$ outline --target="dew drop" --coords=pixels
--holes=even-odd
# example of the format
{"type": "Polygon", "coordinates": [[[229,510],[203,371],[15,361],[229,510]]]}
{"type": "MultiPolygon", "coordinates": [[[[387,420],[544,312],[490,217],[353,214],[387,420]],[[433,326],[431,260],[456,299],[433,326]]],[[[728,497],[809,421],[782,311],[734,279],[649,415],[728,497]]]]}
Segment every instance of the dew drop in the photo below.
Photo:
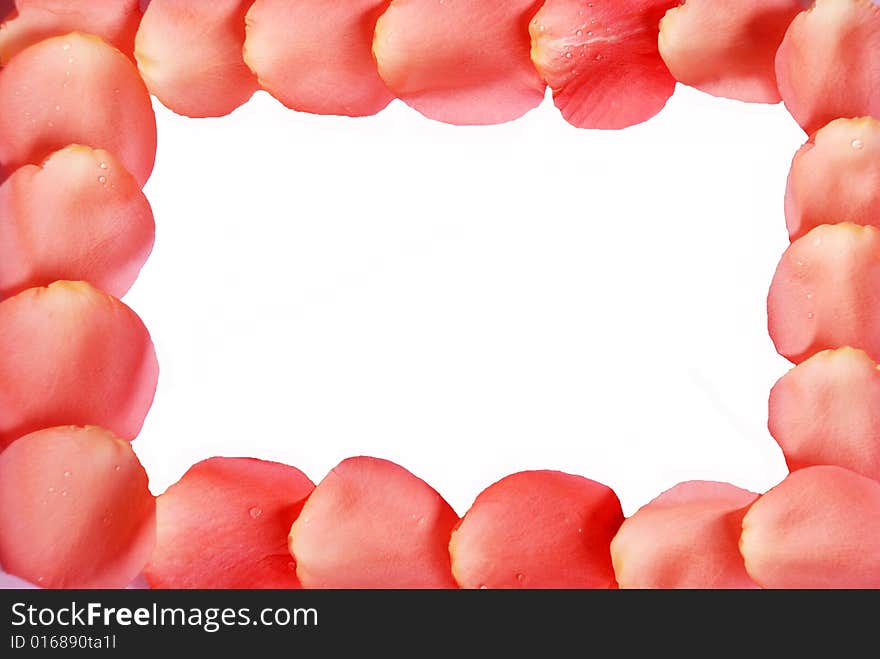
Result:
{"type": "Polygon", "coordinates": [[[579,29],[576,32],[576,36],[580,37],[583,36],[583,31],[579,29]]]}
{"type": "Polygon", "coordinates": [[[524,579],[524,575],[521,573],[517,573],[516,576],[517,581],[522,582],[524,579]]]}
{"type": "Polygon", "coordinates": [[[812,312],[808,312],[807,317],[809,319],[813,319],[814,317],[814,313],[812,312]]]}
{"type": "Polygon", "coordinates": [[[262,513],[262,509],[258,507],[253,507],[249,509],[249,514],[251,518],[256,519],[260,517],[262,513]]]}
{"type": "Polygon", "coordinates": [[[74,62],[74,58],[72,57],[68,57],[67,62],[69,64],[73,64],[74,62]]]}
{"type": "Polygon", "coordinates": [[[37,582],[40,583],[42,583],[44,581],[44,577],[42,576],[41,576],[37,578],[37,582]]]}
{"type": "Polygon", "coordinates": [[[55,105],[55,110],[56,112],[60,112],[62,110],[62,106],[59,104],[60,105],[55,105]]]}
{"type": "Polygon", "coordinates": [[[571,59],[573,56],[571,52],[567,52],[566,51],[565,56],[567,59],[571,59]]]}
{"type": "Polygon", "coordinates": [[[61,494],[62,497],[66,497],[68,493],[67,492],[66,490],[62,490],[60,494],[61,494]]]}
{"type": "Polygon", "coordinates": [[[806,295],[806,298],[809,300],[813,299],[813,294],[812,292],[808,292],[806,295]]]}
{"type": "Polygon", "coordinates": [[[116,465],[114,468],[117,472],[121,470],[121,466],[120,465],[116,465]]]}
{"type": "Polygon", "coordinates": [[[71,476],[71,472],[69,470],[65,470],[63,474],[65,478],[69,478],[71,476]]]}
{"type": "Polygon", "coordinates": [[[291,561],[287,563],[289,570],[294,570],[296,569],[296,565],[295,562],[291,561]]]}
{"type": "Polygon", "coordinates": [[[48,490],[49,493],[54,493],[55,489],[54,487],[49,487],[48,490]]]}
{"type": "Polygon", "coordinates": [[[69,51],[71,48],[71,44],[68,42],[64,42],[62,45],[62,50],[67,51],[69,51]]]}
{"type": "Polygon", "coordinates": [[[108,179],[104,176],[100,176],[99,178],[98,176],[98,181],[102,184],[106,184],[107,180],[108,179]]]}
{"type": "Polygon", "coordinates": [[[488,586],[484,585],[480,585],[479,588],[480,589],[488,589],[488,586]]]}
{"type": "Polygon", "coordinates": [[[854,139],[851,144],[852,148],[856,150],[860,150],[864,148],[864,143],[863,141],[859,139],[854,139]]]}
{"type": "Polygon", "coordinates": [[[106,170],[108,167],[107,163],[103,162],[102,161],[99,165],[100,169],[102,169],[106,170]]]}

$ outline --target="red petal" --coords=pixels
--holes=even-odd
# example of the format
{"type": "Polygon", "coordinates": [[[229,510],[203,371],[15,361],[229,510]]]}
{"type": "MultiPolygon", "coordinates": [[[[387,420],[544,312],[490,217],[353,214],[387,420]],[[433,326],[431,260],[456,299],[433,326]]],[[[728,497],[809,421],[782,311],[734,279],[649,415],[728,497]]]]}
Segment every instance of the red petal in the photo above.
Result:
{"type": "Polygon", "coordinates": [[[195,464],[181,479],[157,499],[157,546],[145,571],[146,577],[152,588],[299,588],[295,565],[287,547],[288,534],[314,484],[299,470],[285,465],[248,458],[214,458],[195,464]]]}
{"type": "Polygon", "coordinates": [[[0,188],[0,298],[59,280],[84,280],[118,297],[122,296],[134,282],[153,245],[154,223],[150,205],[137,182],[110,153],[81,146],[71,146],[52,155],[42,166],[28,165],[17,170],[0,188]]]}
{"type": "Polygon", "coordinates": [[[22,165],[40,163],[55,151],[71,144],[81,144],[106,150],[115,155],[142,185],[149,177],[156,154],[156,125],[149,95],[134,65],[121,53],[96,37],[74,33],[43,41],[22,51],[3,71],[0,77],[0,171],[0,181],[22,165]]]}
{"type": "Polygon", "coordinates": [[[820,130],[795,156],[789,177],[786,194],[786,218],[790,235],[793,241],[820,224],[846,222],[858,224],[880,226],[880,121],[872,118],[835,120],[820,130]]]}
{"type": "Polygon", "coordinates": [[[155,542],[155,501],[148,489],[147,475],[128,443],[99,428],[60,427],[36,432],[17,441],[0,455],[0,562],[6,571],[46,588],[122,588],[132,581],[146,563],[155,542]]]}
{"type": "Polygon", "coordinates": [[[483,0],[393,0],[377,24],[373,46],[380,74],[390,89],[408,105],[430,118],[451,124],[468,125],[496,124],[516,119],[541,103],[546,86],[530,62],[528,24],[541,4],[539,0],[509,0],[505,2],[487,2],[483,0]]]}
{"type": "Polygon", "coordinates": [[[769,425],[771,433],[782,448],[787,464],[792,471],[814,465],[838,465],[880,481],[880,369],[864,352],[849,348],[820,352],[790,371],[771,390],[769,425]]]}
{"type": "Polygon", "coordinates": [[[849,224],[821,225],[793,243],[783,256],[772,283],[768,299],[769,330],[778,352],[794,363],[800,363],[819,351],[848,346],[863,349],[876,360],[880,358],[880,229],[849,224]]]}
{"type": "Polygon", "coordinates": [[[610,545],[623,520],[620,504],[614,492],[606,486],[582,477],[551,471],[532,471],[518,473],[504,478],[480,493],[454,533],[450,545],[453,574],[463,588],[607,588],[616,586],[611,562],[610,545]]]}
{"type": "Polygon", "coordinates": [[[880,117],[880,47],[880,8],[868,0],[817,0],[813,8],[802,13],[794,19],[777,54],[776,69],[780,92],[789,111],[806,132],[811,134],[834,119],[867,116],[880,117]]]}
{"type": "Polygon", "coordinates": [[[454,588],[448,550],[449,537],[458,517],[441,496],[423,481],[394,463],[370,457],[357,457],[344,460],[316,487],[290,532],[290,551],[295,557],[299,579],[305,588],[454,588]]]}
{"type": "Polygon", "coordinates": [[[376,21],[388,4],[388,0],[350,0],[334,3],[323,0],[300,0],[294,3],[283,0],[256,0],[247,15],[247,39],[245,45],[245,57],[248,64],[257,75],[262,86],[287,107],[305,112],[354,116],[372,115],[384,108],[394,98],[379,76],[371,48],[376,21]]]}
{"type": "Polygon", "coordinates": [[[150,91],[167,107],[179,114],[191,117],[213,117],[226,115],[247,101],[257,89],[257,80],[244,62],[242,52],[245,36],[245,16],[253,0],[213,0],[209,2],[170,0],[151,0],[138,30],[135,47],[138,67],[150,91]]]}
{"type": "MultiPolygon", "coordinates": [[[[135,35],[141,16],[139,0],[17,0],[18,15],[0,28],[0,65],[5,65],[18,53],[28,47],[50,37],[58,36],[77,31],[99,36],[129,56],[132,55],[135,35]]],[[[0,6],[0,20],[5,15],[0,6]]]]}
{"type": "Polygon", "coordinates": [[[581,0],[548,0],[530,23],[533,62],[554,93],[554,99],[566,120],[579,128],[620,129],[648,120],[660,111],[674,91],[675,81],[660,56],[657,44],[660,20],[668,8],[677,4],[678,0],[596,0],[588,4],[581,0]]]}
{"type": "Polygon", "coordinates": [[[0,303],[0,421],[0,448],[22,436],[39,429],[63,425],[101,425],[126,440],[134,438],[139,432],[156,390],[158,366],[150,337],[141,320],[124,304],[82,282],[57,282],[46,288],[31,289],[0,303]]]}
{"type": "Polygon", "coordinates": [[[880,483],[837,466],[818,466],[796,471],[758,500],[745,516],[740,546],[748,572],[757,583],[768,588],[880,588],[880,483]]]}
{"type": "Polygon", "coordinates": [[[775,104],[781,100],[777,84],[775,68],[776,53],[791,22],[810,0],[688,0],[684,4],[669,11],[660,23],[660,52],[671,73],[678,81],[714,95],[750,102],[775,104]]]}
{"type": "Polygon", "coordinates": [[[621,588],[756,588],[755,584],[747,574],[738,547],[742,519],[750,505],[757,499],[758,495],[725,483],[695,481],[680,484],[656,498],[624,522],[611,547],[616,576],[621,588]]]}

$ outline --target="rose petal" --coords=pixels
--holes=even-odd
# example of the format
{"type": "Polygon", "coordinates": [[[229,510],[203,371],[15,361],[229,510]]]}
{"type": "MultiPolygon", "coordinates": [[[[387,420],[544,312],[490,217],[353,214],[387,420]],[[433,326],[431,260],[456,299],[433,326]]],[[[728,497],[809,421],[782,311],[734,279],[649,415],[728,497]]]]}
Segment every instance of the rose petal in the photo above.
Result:
{"type": "Polygon", "coordinates": [[[54,154],[41,166],[27,165],[17,170],[0,188],[0,298],[59,280],[85,280],[119,298],[131,287],[151,250],[154,238],[154,221],[149,203],[135,180],[110,153],[81,146],[70,146],[54,154]]]}
{"type": "MultiPolygon", "coordinates": [[[[0,66],[7,64],[20,51],[45,39],[77,31],[95,35],[110,43],[128,56],[132,55],[135,35],[141,16],[139,0],[17,0],[18,14],[0,27],[0,66]]],[[[0,20],[5,15],[0,6],[0,20]]]]}
{"type": "Polygon", "coordinates": [[[483,0],[393,0],[388,9],[378,20],[373,46],[380,74],[390,89],[408,105],[430,118],[447,123],[463,125],[481,125],[503,123],[517,118],[539,105],[544,95],[545,85],[531,63],[529,53],[528,24],[542,3],[535,0],[509,0],[503,3],[483,0]]]}
{"type": "Polygon", "coordinates": [[[530,23],[532,46],[531,57],[537,69],[554,93],[554,100],[566,120],[580,128],[621,129],[647,120],[659,113],[673,93],[675,81],[660,57],[657,45],[659,22],[668,8],[677,4],[677,0],[597,0],[587,3],[577,0],[548,0],[530,23]]]}
{"type": "Polygon", "coordinates": [[[880,372],[876,363],[862,351],[849,348],[820,352],[790,371],[771,390],[769,405],[769,429],[784,453],[787,464],[792,471],[815,465],[838,465],[880,481],[880,372]]]}
{"type": "Polygon", "coordinates": [[[880,226],[880,121],[872,118],[836,120],[819,130],[810,141],[799,150],[793,161],[787,187],[785,203],[786,220],[791,238],[795,240],[819,225],[843,222],[880,226]]]}
{"type": "Polygon", "coordinates": [[[876,361],[880,356],[880,229],[849,224],[819,226],[793,243],[784,254],[774,276],[768,299],[769,331],[778,352],[794,363],[800,363],[819,351],[848,346],[864,349],[876,361]]]}
{"type": "Polygon", "coordinates": [[[128,443],[99,428],[60,427],[39,431],[22,438],[0,454],[0,562],[6,571],[46,588],[122,588],[134,579],[147,561],[155,541],[155,500],[149,491],[147,475],[128,443]]]}
{"type": "Polygon", "coordinates": [[[423,481],[394,463],[370,457],[356,457],[343,461],[315,488],[290,532],[290,550],[295,558],[300,581],[305,588],[454,588],[448,550],[449,536],[459,518],[441,496],[423,481]]]}
{"type": "Polygon", "coordinates": [[[624,522],[611,545],[611,549],[616,576],[621,588],[753,588],[758,587],[747,574],[738,548],[742,519],[750,505],[757,499],[758,495],[725,483],[694,481],[680,484],[664,493],[643,507],[624,522]]]}
{"type": "Polygon", "coordinates": [[[758,500],[744,517],[740,547],[748,572],[757,583],[768,588],[880,588],[880,483],[837,466],[817,466],[796,471],[758,500]]]}
{"type": "Polygon", "coordinates": [[[167,0],[152,0],[145,12],[138,31],[135,46],[135,54],[140,72],[150,91],[167,107],[179,114],[191,117],[214,117],[226,115],[247,101],[258,88],[256,79],[243,60],[242,52],[245,36],[245,15],[253,0],[214,0],[210,2],[167,0]]]}
{"type": "Polygon", "coordinates": [[[82,282],[57,282],[46,288],[30,289],[0,303],[0,414],[0,448],[35,430],[62,425],[101,425],[126,440],[134,438],[139,432],[156,390],[158,367],[150,336],[140,319],[124,304],[82,282]]]}
{"type": "Polygon", "coordinates": [[[807,133],[811,134],[834,119],[867,116],[880,117],[880,40],[880,8],[869,0],[817,0],[813,8],[800,14],[791,24],[777,54],[776,69],[780,92],[788,110],[807,133]]]}
{"type": "Polygon", "coordinates": [[[256,0],[247,15],[247,39],[245,45],[245,60],[258,77],[262,87],[289,108],[310,113],[356,116],[374,115],[394,98],[379,76],[371,48],[376,21],[388,4],[388,0],[351,0],[331,4],[323,0],[299,0],[295,4],[284,0],[256,0]]]}
{"type": "Polygon", "coordinates": [[[248,458],[212,458],[197,464],[157,499],[157,545],[144,574],[152,588],[299,588],[295,565],[287,547],[288,534],[314,484],[299,470],[285,465],[248,458]]]}
{"type": "Polygon", "coordinates": [[[616,587],[609,547],[623,520],[620,504],[614,492],[606,486],[582,477],[551,471],[528,471],[507,476],[480,493],[452,536],[450,547],[453,574],[461,587],[468,588],[602,588],[616,587]]]}
{"type": "Polygon", "coordinates": [[[42,163],[52,152],[72,144],[81,144],[106,150],[114,154],[142,185],[149,177],[156,154],[156,125],[149,95],[134,65],[121,53],[96,37],[77,33],[43,41],[22,51],[0,74],[0,181],[21,165],[42,163]]]}
{"type": "Polygon", "coordinates": [[[776,53],[791,22],[812,0],[688,0],[683,4],[670,10],[661,21],[659,43],[660,53],[673,76],[680,82],[717,96],[750,102],[775,104],[781,100],[777,84],[775,68],[776,53]]]}

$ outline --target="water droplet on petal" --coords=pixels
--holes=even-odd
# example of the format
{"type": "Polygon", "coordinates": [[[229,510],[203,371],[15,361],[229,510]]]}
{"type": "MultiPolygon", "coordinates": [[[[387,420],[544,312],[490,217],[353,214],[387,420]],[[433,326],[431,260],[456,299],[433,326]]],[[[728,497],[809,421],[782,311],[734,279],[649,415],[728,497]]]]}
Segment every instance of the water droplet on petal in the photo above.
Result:
{"type": "Polygon", "coordinates": [[[98,181],[102,184],[106,184],[107,180],[108,179],[104,176],[100,176],[98,179],[98,181]]]}
{"type": "Polygon", "coordinates": [[[64,42],[62,45],[62,50],[67,51],[69,51],[71,48],[71,44],[68,42],[64,42]]]}
{"type": "Polygon", "coordinates": [[[851,144],[852,148],[856,150],[860,150],[864,148],[864,143],[862,140],[858,139],[854,139],[851,144]]]}
{"type": "Polygon", "coordinates": [[[65,470],[63,474],[65,478],[66,477],[67,478],[71,476],[71,472],[69,470],[65,470]]]}
{"type": "Polygon", "coordinates": [[[249,514],[251,518],[256,519],[260,517],[262,513],[262,509],[258,507],[253,507],[249,509],[249,514]]]}

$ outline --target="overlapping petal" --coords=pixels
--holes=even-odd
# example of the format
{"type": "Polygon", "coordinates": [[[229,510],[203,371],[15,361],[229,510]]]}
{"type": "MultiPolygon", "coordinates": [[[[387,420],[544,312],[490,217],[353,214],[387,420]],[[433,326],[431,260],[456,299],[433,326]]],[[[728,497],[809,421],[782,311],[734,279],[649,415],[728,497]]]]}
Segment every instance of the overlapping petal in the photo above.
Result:
{"type": "Polygon", "coordinates": [[[116,156],[142,186],[148,179],[153,167],[156,151],[156,125],[149,94],[133,63],[120,52],[97,37],[77,32],[42,41],[22,51],[0,73],[0,182],[19,167],[28,164],[40,164],[52,153],[71,144],[78,144],[106,150],[116,156]]]}
{"type": "Polygon", "coordinates": [[[254,0],[219,0],[205,1],[152,0],[146,10],[137,33],[135,45],[135,55],[139,70],[150,91],[167,107],[179,114],[191,117],[213,117],[226,115],[247,101],[258,88],[256,78],[244,62],[242,51],[245,38],[245,16],[254,0]]]}
{"type": "Polygon", "coordinates": [[[787,185],[785,201],[786,220],[791,239],[795,240],[819,225],[846,222],[858,224],[880,226],[880,120],[868,117],[855,119],[838,119],[819,130],[798,152],[794,158],[787,185]]]}
{"type": "Polygon", "coordinates": [[[743,516],[759,495],[725,483],[693,481],[680,484],[657,497],[625,521],[612,543],[611,548],[616,576],[621,588],[695,588],[702,589],[733,588],[737,589],[758,587],[747,574],[738,547],[743,516]]]}
{"type": "Polygon", "coordinates": [[[811,0],[688,0],[667,13],[661,22],[659,42],[660,53],[673,76],[680,82],[717,96],[758,103],[778,103],[781,99],[777,84],[775,66],[776,53],[792,20],[810,4],[811,0]]]}
{"type": "Polygon", "coordinates": [[[117,297],[121,297],[133,283],[152,248],[155,230],[151,208],[138,183],[110,152],[73,145],[53,154],[41,166],[27,165],[17,170],[0,188],[0,299],[33,287],[47,285],[58,280],[84,280],[117,297]]]}
{"type": "Polygon", "coordinates": [[[532,62],[554,93],[554,100],[566,120],[580,128],[621,129],[647,120],[660,112],[674,91],[675,81],[659,55],[658,44],[659,23],[667,9],[677,4],[677,0],[596,0],[588,3],[581,0],[547,0],[530,24],[532,62]]]}
{"type": "Polygon", "coordinates": [[[817,0],[812,8],[802,13],[793,20],[777,53],[776,72],[782,99],[795,119],[809,135],[835,119],[869,116],[880,117],[880,6],[869,0],[817,0]]]}
{"type": "Polygon", "coordinates": [[[463,588],[612,588],[616,585],[609,546],[623,520],[619,499],[610,488],[587,478],[553,471],[529,471],[507,476],[480,493],[454,533],[449,544],[454,578],[463,588]]]}
{"type": "Polygon", "coordinates": [[[528,24],[541,5],[540,0],[443,0],[392,0],[388,10],[378,19],[373,45],[380,75],[395,95],[427,117],[451,124],[470,125],[496,124],[516,119],[541,103],[546,87],[530,61],[528,24]]]}
{"type": "Polygon", "coordinates": [[[880,372],[876,363],[862,351],[848,348],[820,352],[791,370],[772,389],[769,402],[769,426],[771,433],[781,447],[787,463],[792,471],[814,465],[838,465],[880,481],[880,372]]]}
{"type": "Polygon", "coordinates": [[[212,458],[194,465],[157,500],[157,539],[156,548],[145,571],[146,578],[153,588],[299,588],[295,567],[287,545],[290,529],[315,485],[295,467],[248,458],[212,458]]]}
{"type": "Polygon", "coordinates": [[[35,430],[63,425],[98,425],[127,440],[133,439],[140,431],[156,390],[158,366],[150,336],[140,318],[124,304],[82,282],[56,282],[45,288],[29,289],[0,303],[0,448],[35,430]]]}
{"type": "Polygon", "coordinates": [[[740,547],[748,573],[761,586],[769,588],[880,588],[880,482],[836,466],[816,466],[793,472],[779,485],[761,497],[751,508],[744,518],[740,547]]]}
{"type": "Polygon", "coordinates": [[[784,254],[774,276],[768,298],[769,332],[778,352],[794,363],[799,363],[820,351],[848,346],[864,350],[875,360],[880,359],[880,228],[844,223],[817,227],[791,245],[784,254]]]}
{"type": "Polygon", "coordinates": [[[343,461],[320,482],[305,504],[300,516],[291,528],[289,546],[296,562],[297,573],[303,586],[309,588],[454,588],[448,550],[449,536],[459,518],[441,496],[423,481],[401,467],[389,461],[367,457],[356,457],[343,461]]]}
{"type": "Polygon", "coordinates": [[[372,50],[373,35],[378,17],[388,7],[388,0],[348,0],[344,2],[329,2],[325,0],[301,0],[292,3],[285,0],[256,0],[247,15],[246,61],[259,78],[260,85],[289,108],[310,113],[356,116],[371,115],[381,111],[394,97],[380,77],[372,50]]]}
{"type": "MultiPolygon", "coordinates": [[[[0,67],[6,64],[22,50],[47,38],[66,34],[75,31],[93,34],[100,37],[131,57],[133,50],[135,36],[141,16],[140,0],[17,0],[17,14],[0,27],[0,67]]],[[[0,21],[4,18],[3,3],[0,3],[0,21]]]]}
{"type": "Polygon", "coordinates": [[[155,499],[149,492],[147,475],[128,443],[99,428],[58,427],[39,431],[22,438],[0,454],[0,563],[6,571],[45,588],[122,588],[129,584],[143,568],[155,544],[155,499]]]}

